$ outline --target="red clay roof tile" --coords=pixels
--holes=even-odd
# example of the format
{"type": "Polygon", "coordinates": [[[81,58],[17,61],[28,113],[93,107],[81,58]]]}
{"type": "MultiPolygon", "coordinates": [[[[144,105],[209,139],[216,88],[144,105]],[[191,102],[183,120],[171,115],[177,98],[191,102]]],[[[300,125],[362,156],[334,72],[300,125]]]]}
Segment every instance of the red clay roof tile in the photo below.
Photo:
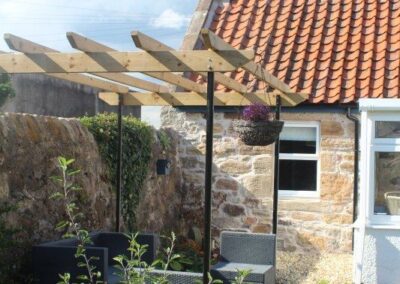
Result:
{"type": "MultiPolygon", "coordinates": [[[[230,4],[217,8],[209,28],[236,48],[249,48],[255,50],[257,62],[297,91],[310,93],[309,103],[350,103],[364,97],[400,97],[400,0],[294,0],[290,1],[280,0],[231,0],[230,4]]],[[[265,90],[266,86],[252,75],[242,70],[227,75],[248,86],[249,91],[265,90]]],[[[218,90],[223,90],[223,86],[218,86],[218,90]]]]}

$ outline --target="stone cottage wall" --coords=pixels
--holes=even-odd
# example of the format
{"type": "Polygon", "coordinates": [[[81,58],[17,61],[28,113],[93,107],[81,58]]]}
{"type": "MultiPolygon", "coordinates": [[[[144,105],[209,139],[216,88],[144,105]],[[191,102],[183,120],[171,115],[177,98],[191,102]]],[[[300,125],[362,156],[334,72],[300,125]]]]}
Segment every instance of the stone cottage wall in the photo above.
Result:
{"type": "MultiPolygon", "coordinates": [[[[279,219],[278,236],[280,248],[293,251],[311,250],[315,249],[330,251],[349,251],[351,247],[352,200],[354,124],[346,118],[344,114],[324,113],[284,113],[281,118],[288,120],[319,121],[321,130],[320,175],[320,198],[303,198],[279,199],[279,219]]],[[[214,238],[218,236],[220,231],[226,229],[242,229],[254,232],[270,232],[272,215],[273,169],[274,146],[258,147],[246,146],[239,140],[232,128],[231,123],[239,115],[230,113],[216,113],[214,125],[214,144],[212,230],[214,238]]],[[[202,226],[203,210],[204,179],[205,127],[206,122],[203,114],[179,112],[171,108],[163,108],[162,121],[164,126],[172,127],[180,134],[179,151],[182,167],[183,212],[188,225],[202,226]]]]}

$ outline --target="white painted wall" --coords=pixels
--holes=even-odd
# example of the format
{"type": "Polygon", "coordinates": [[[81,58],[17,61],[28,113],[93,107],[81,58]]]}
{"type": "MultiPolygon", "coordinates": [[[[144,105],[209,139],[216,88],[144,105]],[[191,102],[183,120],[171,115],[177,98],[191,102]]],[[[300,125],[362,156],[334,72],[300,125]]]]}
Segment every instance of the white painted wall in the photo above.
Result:
{"type": "MultiPolygon", "coordinates": [[[[374,149],[379,143],[385,143],[374,138],[374,131],[373,125],[375,120],[400,120],[400,100],[396,99],[363,99],[359,101],[361,113],[361,132],[360,149],[361,153],[360,166],[360,187],[359,212],[358,219],[355,224],[354,272],[354,282],[358,284],[362,283],[367,284],[400,284],[400,216],[378,216],[373,214],[374,185],[374,164],[371,162],[374,149]]],[[[388,145],[392,145],[394,151],[399,151],[400,140],[396,139],[392,141],[388,141],[388,145]]]]}
{"type": "Polygon", "coordinates": [[[365,232],[364,249],[363,261],[362,280],[364,284],[395,284],[400,283],[400,230],[392,229],[387,229],[367,228],[365,232]]]}

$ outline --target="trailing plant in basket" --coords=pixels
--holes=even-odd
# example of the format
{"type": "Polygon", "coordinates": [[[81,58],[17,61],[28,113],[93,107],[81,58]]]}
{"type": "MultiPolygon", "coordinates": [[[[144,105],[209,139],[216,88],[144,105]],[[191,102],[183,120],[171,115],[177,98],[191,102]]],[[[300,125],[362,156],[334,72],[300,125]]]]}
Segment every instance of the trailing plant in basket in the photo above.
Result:
{"type": "Polygon", "coordinates": [[[243,119],[247,121],[257,122],[262,121],[267,121],[271,120],[272,115],[271,110],[269,107],[261,104],[254,104],[244,108],[243,113],[243,119]]]}
{"type": "MultiPolygon", "coordinates": [[[[135,231],[135,213],[139,197],[139,192],[143,185],[147,175],[151,158],[151,151],[154,140],[154,132],[152,128],[138,119],[132,116],[123,116],[123,142],[122,161],[123,165],[122,176],[122,185],[123,189],[122,198],[122,214],[128,231],[135,231]]],[[[92,117],[84,117],[80,119],[81,123],[86,126],[93,135],[99,147],[99,150],[108,167],[108,178],[116,189],[117,144],[118,138],[117,114],[100,114],[92,117]]]]}
{"type": "Polygon", "coordinates": [[[275,120],[271,110],[269,107],[261,104],[252,104],[252,105],[245,107],[242,114],[242,120],[238,120],[234,121],[233,125],[234,129],[239,135],[239,136],[244,143],[251,146],[265,146],[274,143],[278,137],[282,129],[283,125],[282,121],[275,120]]]}

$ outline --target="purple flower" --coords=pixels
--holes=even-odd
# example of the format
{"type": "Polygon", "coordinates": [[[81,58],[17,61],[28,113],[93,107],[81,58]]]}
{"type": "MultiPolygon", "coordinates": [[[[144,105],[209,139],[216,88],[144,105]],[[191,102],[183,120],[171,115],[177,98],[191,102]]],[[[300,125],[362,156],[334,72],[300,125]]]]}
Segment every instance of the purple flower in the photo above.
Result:
{"type": "Polygon", "coordinates": [[[244,108],[243,113],[243,118],[244,120],[256,122],[261,121],[266,121],[270,120],[271,113],[271,109],[267,106],[257,103],[248,106],[244,108]]]}

